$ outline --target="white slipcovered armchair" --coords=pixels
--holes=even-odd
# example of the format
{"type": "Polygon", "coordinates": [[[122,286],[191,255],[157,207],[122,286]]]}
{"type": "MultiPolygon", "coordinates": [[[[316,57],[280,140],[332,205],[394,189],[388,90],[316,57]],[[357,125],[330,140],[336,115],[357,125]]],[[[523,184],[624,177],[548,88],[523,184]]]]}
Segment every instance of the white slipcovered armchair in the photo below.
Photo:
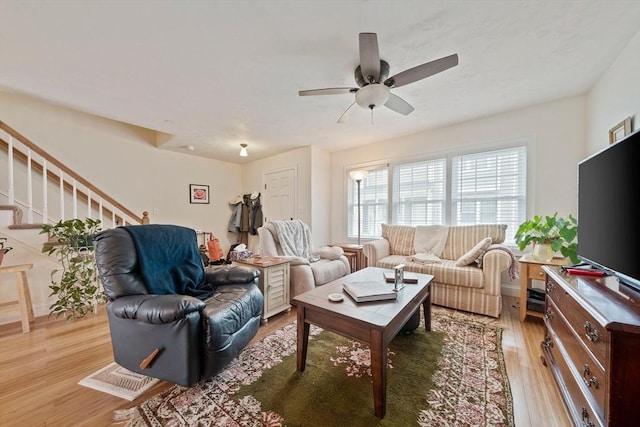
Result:
{"type": "Polygon", "coordinates": [[[350,273],[350,265],[341,247],[326,246],[314,251],[311,246],[311,234],[308,225],[299,220],[287,220],[285,221],[273,221],[267,222],[258,229],[259,238],[258,251],[261,256],[281,257],[290,261],[290,267],[291,299],[297,295],[342,277],[350,273]]]}

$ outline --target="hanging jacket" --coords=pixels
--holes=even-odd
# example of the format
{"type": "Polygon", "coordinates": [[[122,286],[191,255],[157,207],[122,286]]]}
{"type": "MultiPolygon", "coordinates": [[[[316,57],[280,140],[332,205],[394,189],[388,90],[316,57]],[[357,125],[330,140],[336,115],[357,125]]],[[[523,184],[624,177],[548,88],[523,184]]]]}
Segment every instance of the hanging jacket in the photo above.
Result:
{"type": "Polygon", "coordinates": [[[235,206],[230,218],[228,226],[228,232],[239,233],[240,231],[241,220],[242,208],[243,204],[239,202],[235,206]]]}
{"type": "Polygon", "coordinates": [[[251,214],[250,231],[250,235],[258,235],[257,229],[263,225],[263,219],[262,208],[259,195],[256,199],[252,200],[251,214]]]}

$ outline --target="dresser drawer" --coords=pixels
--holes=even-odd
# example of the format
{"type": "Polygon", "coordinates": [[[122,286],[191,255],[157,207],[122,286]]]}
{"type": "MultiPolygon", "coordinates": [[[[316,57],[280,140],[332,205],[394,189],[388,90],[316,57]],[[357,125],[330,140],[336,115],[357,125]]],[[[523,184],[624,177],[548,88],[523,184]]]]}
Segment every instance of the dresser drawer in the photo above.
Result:
{"type": "Polygon", "coordinates": [[[554,378],[559,388],[575,424],[586,427],[603,427],[606,425],[601,416],[594,409],[585,395],[573,372],[568,365],[558,345],[559,339],[552,329],[549,328],[547,338],[543,344],[543,352],[553,372],[554,378]]]}
{"type": "Polygon", "coordinates": [[[558,309],[552,301],[548,301],[545,321],[547,327],[559,341],[556,345],[562,345],[569,358],[566,363],[575,367],[576,373],[582,377],[578,380],[587,391],[595,405],[595,408],[600,414],[604,414],[606,396],[605,392],[607,387],[604,369],[583,346],[580,341],[575,335],[558,309]]]}
{"type": "Polygon", "coordinates": [[[556,306],[559,311],[562,312],[569,326],[591,352],[598,361],[601,366],[606,366],[606,359],[607,349],[609,345],[609,336],[607,331],[579,304],[560,286],[548,280],[546,288],[547,296],[556,306]]]}

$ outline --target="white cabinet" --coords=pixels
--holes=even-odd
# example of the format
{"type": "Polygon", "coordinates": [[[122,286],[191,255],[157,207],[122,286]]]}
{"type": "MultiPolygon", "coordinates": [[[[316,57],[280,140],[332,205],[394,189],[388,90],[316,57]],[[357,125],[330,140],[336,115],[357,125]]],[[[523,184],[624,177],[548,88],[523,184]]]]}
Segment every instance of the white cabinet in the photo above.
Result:
{"type": "Polygon", "coordinates": [[[259,259],[251,258],[244,260],[237,260],[233,262],[241,265],[254,267],[260,271],[259,285],[264,297],[264,305],[261,319],[263,324],[268,323],[268,318],[283,311],[292,309],[289,303],[290,297],[290,262],[277,258],[261,258],[259,259]]]}

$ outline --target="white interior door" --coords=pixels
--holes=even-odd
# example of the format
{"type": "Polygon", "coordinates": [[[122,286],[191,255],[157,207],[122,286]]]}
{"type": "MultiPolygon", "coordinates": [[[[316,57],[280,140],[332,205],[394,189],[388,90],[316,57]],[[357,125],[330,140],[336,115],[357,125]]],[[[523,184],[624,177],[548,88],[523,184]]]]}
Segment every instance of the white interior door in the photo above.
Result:
{"type": "Polygon", "coordinates": [[[287,220],[295,218],[296,194],[296,168],[291,168],[265,173],[264,179],[265,185],[265,193],[263,201],[263,213],[265,222],[273,220],[287,220]]]}

